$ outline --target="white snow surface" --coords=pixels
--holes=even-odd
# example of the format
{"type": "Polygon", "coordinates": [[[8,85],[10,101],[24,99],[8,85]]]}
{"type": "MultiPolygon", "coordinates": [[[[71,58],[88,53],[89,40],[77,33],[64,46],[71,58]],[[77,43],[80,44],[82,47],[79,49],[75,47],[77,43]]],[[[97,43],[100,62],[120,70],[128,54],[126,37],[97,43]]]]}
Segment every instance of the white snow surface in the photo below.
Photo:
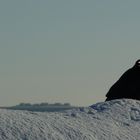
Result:
{"type": "Polygon", "coordinates": [[[90,107],[80,108],[62,112],[55,112],[53,113],[41,112],[19,111],[0,109],[0,140],[140,140],[140,101],[133,100],[127,99],[122,99],[120,100],[114,100],[106,102],[98,103],[90,107]]]}

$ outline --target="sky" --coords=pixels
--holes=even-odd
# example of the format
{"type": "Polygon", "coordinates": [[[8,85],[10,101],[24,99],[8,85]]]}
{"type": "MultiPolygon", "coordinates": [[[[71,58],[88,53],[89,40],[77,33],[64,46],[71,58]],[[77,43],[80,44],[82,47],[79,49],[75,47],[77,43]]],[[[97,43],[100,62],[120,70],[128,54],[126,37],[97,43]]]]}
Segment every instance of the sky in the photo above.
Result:
{"type": "Polygon", "coordinates": [[[97,102],[101,102],[105,100],[105,95],[114,82],[129,68],[133,66],[136,60],[140,58],[140,7],[139,9],[140,1],[138,0],[89,0],[23,0],[4,0],[0,2],[0,106],[5,106],[14,105],[23,102],[37,103],[44,102],[54,103],[59,102],[63,103],[68,102],[74,105],[83,106],[87,106],[97,102]]]}

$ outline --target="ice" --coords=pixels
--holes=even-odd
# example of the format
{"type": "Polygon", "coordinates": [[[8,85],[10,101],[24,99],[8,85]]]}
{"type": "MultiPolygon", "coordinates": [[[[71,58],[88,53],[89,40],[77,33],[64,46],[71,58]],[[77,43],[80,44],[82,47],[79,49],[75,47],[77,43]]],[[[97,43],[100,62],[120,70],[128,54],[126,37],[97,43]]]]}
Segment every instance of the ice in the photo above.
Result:
{"type": "Polygon", "coordinates": [[[122,99],[120,100],[114,100],[106,102],[98,103],[89,107],[83,107],[62,112],[55,112],[51,113],[43,112],[19,111],[0,109],[0,140],[139,140],[140,134],[140,101],[133,100],[129,99],[122,99]]]}

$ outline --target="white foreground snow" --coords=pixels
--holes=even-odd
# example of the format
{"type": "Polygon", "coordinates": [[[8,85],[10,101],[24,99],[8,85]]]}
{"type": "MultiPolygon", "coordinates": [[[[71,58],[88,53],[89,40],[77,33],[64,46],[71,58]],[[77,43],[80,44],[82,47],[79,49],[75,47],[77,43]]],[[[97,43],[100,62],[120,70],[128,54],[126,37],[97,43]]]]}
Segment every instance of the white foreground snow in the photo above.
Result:
{"type": "Polygon", "coordinates": [[[87,108],[81,108],[67,111],[59,113],[40,113],[25,111],[20,111],[6,110],[0,109],[0,140],[140,140],[140,101],[130,100],[115,100],[113,101],[105,102],[96,104],[91,107],[87,108]]]}

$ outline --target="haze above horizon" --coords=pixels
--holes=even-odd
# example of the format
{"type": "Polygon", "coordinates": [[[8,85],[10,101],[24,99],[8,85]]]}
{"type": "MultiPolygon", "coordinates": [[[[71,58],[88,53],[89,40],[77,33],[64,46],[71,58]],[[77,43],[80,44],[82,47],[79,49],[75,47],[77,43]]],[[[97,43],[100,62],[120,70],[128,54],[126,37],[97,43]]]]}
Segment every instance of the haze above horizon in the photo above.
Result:
{"type": "Polygon", "coordinates": [[[5,106],[14,105],[23,102],[28,102],[32,103],[37,102],[68,102],[74,105],[80,105],[85,106],[93,104],[93,103],[105,100],[105,95],[111,86],[121,75],[124,71],[133,66],[136,60],[140,58],[139,51],[140,53],[140,27],[139,29],[140,21],[139,15],[140,11],[140,1],[136,0],[119,0],[115,1],[109,0],[103,1],[93,0],[72,0],[68,1],[64,0],[55,0],[51,1],[41,0],[26,0],[22,1],[16,0],[0,1],[0,67],[0,106],[5,106]]]}

